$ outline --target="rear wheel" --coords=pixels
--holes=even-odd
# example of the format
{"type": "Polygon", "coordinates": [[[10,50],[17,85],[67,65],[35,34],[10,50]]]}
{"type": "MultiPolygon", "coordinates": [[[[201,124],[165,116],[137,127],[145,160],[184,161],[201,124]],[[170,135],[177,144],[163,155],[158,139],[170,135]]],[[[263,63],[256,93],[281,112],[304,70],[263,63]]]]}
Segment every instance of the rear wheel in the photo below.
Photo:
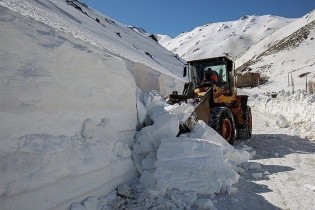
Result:
{"type": "Polygon", "coordinates": [[[248,106],[247,105],[244,119],[245,117],[244,121],[245,121],[243,125],[238,126],[237,133],[237,138],[240,139],[250,139],[252,135],[252,119],[251,108],[248,106]]]}
{"type": "Polygon", "coordinates": [[[209,125],[210,126],[220,134],[225,140],[231,144],[235,143],[234,142],[235,136],[235,129],[234,118],[232,113],[230,109],[226,107],[216,107],[211,109],[209,125]]]}

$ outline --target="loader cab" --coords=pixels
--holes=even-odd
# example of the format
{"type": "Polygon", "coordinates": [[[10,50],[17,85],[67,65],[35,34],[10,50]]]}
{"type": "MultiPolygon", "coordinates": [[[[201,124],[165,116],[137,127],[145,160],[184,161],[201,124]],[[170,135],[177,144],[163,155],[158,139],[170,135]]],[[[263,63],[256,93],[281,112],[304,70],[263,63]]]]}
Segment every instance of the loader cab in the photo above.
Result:
{"type": "Polygon", "coordinates": [[[233,94],[234,86],[234,78],[233,80],[234,72],[234,62],[225,57],[217,57],[215,58],[205,59],[199,60],[189,61],[186,66],[184,70],[184,76],[188,74],[190,84],[192,85],[192,90],[202,86],[207,85],[207,82],[216,77],[209,76],[212,75],[217,75],[218,79],[209,83],[210,85],[214,85],[220,87],[226,96],[230,96],[233,94]]]}

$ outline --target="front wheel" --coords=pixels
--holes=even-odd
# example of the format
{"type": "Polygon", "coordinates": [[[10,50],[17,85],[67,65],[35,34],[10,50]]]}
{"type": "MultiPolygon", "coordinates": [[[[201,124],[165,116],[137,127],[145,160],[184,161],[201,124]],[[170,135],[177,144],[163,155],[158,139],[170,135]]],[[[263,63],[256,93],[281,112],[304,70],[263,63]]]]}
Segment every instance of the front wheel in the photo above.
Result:
{"type": "Polygon", "coordinates": [[[248,106],[247,105],[244,119],[244,124],[239,126],[238,125],[237,132],[237,138],[240,139],[250,139],[252,135],[252,117],[251,108],[248,106]]]}
{"type": "Polygon", "coordinates": [[[234,143],[235,135],[235,127],[234,118],[232,113],[230,109],[226,107],[216,107],[211,109],[210,116],[209,126],[213,128],[215,130],[228,142],[232,145],[234,143]]]}

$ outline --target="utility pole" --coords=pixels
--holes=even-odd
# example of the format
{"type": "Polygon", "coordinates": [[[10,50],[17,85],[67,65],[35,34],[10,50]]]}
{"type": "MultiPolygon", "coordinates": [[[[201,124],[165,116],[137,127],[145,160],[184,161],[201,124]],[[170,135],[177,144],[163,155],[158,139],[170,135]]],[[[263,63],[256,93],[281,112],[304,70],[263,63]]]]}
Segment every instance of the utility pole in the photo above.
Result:
{"type": "Polygon", "coordinates": [[[292,86],[292,92],[294,95],[294,80],[292,76],[292,72],[291,74],[292,86]]]}
{"type": "Polygon", "coordinates": [[[292,74],[292,72],[290,72],[291,78],[292,92],[294,95],[294,80],[292,74]]]}
{"type": "Polygon", "coordinates": [[[307,89],[307,73],[306,76],[306,92],[308,92],[307,89]]]}
{"type": "Polygon", "coordinates": [[[305,89],[306,87],[306,92],[308,92],[307,89],[308,85],[307,87],[308,83],[307,85],[308,81],[307,80],[307,75],[311,73],[312,72],[308,72],[304,73],[298,76],[301,78],[305,77],[306,78],[305,89]]]}
{"type": "Polygon", "coordinates": [[[290,72],[288,72],[288,88],[290,85],[290,72]]]}

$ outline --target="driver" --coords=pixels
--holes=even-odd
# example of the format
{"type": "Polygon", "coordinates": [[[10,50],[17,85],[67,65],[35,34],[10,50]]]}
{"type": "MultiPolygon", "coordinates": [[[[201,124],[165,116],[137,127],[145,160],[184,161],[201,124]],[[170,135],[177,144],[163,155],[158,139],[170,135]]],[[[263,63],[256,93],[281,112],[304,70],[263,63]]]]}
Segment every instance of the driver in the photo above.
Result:
{"type": "Polygon", "coordinates": [[[220,82],[218,73],[215,71],[214,71],[210,68],[209,68],[205,71],[204,76],[203,84],[204,83],[206,83],[213,82],[215,85],[220,86],[220,82]]]}

